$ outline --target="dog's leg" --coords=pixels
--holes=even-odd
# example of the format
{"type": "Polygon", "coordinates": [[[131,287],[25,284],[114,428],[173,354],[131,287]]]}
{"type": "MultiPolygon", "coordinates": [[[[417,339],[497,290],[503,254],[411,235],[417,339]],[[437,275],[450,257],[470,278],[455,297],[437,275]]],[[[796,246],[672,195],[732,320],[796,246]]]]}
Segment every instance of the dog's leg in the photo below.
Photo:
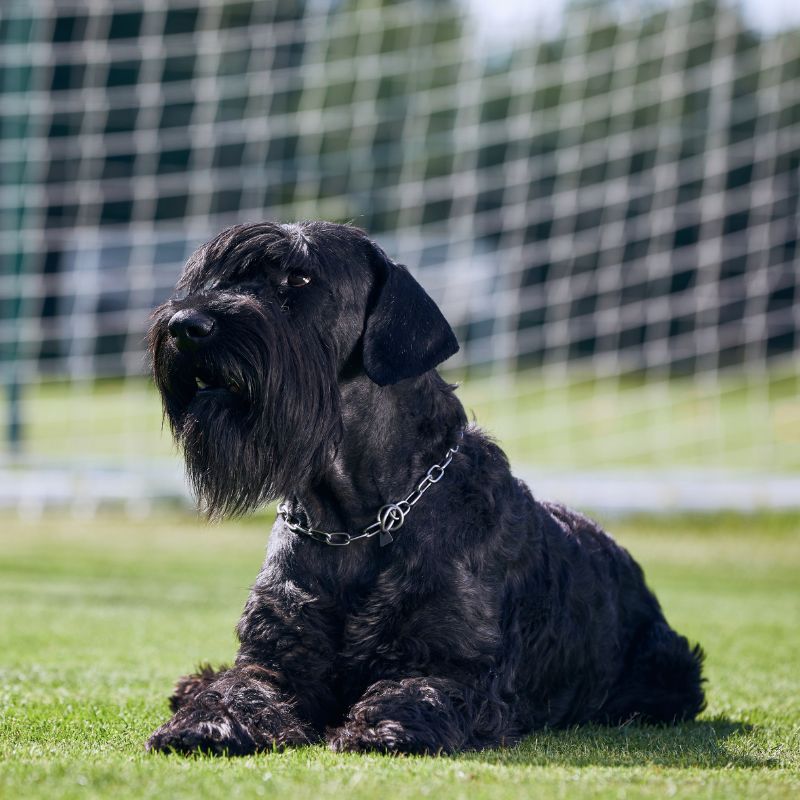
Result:
{"type": "Polygon", "coordinates": [[[329,746],[336,751],[377,751],[391,753],[437,754],[472,748],[480,748],[512,743],[516,738],[509,725],[509,710],[506,704],[484,692],[446,678],[409,678],[401,680],[384,680],[373,684],[350,710],[343,726],[328,732],[329,746]]]}
{"type": "Polygon", "coordinates": [[[226,672],[229,667],[221,667],[216,670],[207,664],[201,664],[197,673],[184,676],[177,681],[169,701],[171,710],[175,712],[226,672]]]}
{"type": "Polygon", "coordinates": [[[192,692],[182,694],[173,717],[153,733],[147,743],[147,750],[169,752],[206,752],[216,754],[243,755],[290,744],[305,744],[320,738],[311,726],[300,720],[290,699],[271,683],[268,671],[253,664],[210,674],[204,681],[204,673],[189,678],[199,679],[190,685],[181,680],[177,688],[191,686],[192,692]]]}

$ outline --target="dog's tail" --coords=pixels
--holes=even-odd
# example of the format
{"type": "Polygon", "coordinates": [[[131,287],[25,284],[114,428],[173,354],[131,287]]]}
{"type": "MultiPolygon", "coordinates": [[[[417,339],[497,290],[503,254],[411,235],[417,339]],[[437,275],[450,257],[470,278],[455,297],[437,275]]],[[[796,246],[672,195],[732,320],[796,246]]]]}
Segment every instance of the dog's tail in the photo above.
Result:
{"type": "Polygon", "coordinates": [[[705,707],[702,671],[704,652],[699,645],[690,646],[688,640],[671,629],[664,620],[653,624],[636,642],[623,672],[604,709],[607,721],[615,723],[636,719],[649,723],[672,723],[694,719],[705,707]]]}

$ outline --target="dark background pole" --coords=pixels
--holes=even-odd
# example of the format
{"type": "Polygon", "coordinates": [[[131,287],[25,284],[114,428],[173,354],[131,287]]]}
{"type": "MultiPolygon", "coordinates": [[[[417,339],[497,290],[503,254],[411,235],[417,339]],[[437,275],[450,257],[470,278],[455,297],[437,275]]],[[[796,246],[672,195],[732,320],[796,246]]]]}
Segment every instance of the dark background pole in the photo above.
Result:
{"type": "MultiPolygon", "coordinates": [[[[20,361],[22,354],[20,326],[24,309],[24,293],[22,281],[26,273],[29,245],[25,237],[25,224],[29,198],[26,189],[32,182],[26,144],[32,132],[32,121],[28,114],[0,117],[0,141],[18,142],[20,149],[17,158],[4,165],[0,173],[0,187],[4,194],[16,195],[18,202],[6,205],[0,221],[0,226],[17,244],[4,252],[0,268],[0,278],[5,285],[0,300],[0,321],[5,329],[4,343],[0,347],[0,379],[3,383],[8,406],[5,424],[9,451],[14,454],[21,452],[23,435],[23,376],[20,361]]],[[[32,15],[13,14],[0,29],[0,44],[25,44],[34,42],[36,22],[32,15]]],[[[34,88],[34,66],[28,65],[7,66],[2,71],[2,94],[8,93],[18,97],[34,88]]],[[[10,0],[11,4],[22,5],[21,0],[10,0]]]]}

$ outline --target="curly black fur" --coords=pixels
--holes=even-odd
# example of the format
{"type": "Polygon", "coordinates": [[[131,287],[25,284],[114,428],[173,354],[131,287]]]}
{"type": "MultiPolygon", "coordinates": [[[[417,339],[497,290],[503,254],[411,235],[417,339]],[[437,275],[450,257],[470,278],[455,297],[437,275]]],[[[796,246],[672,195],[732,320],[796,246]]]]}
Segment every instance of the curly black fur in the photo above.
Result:
{"type": "Polygon", "coordinates": [[[193,486],[210,516],[245,512],[274,497],[285,497],[294,515],[323,530],[357,532],[371,522],[382,504],[404,498],[449,447],[461,444],[443,479],[424,494],[389,547],[370,539],[335,548],[291,532],[280,519],[274,525],[267,556],[238,626],[240,649],[233,667],[181,678],[172,698],[173,717],[150,737],[148,749],[238,754],[326,739],[334,750],[433,753],[511,744],[536,727],[639,720],[656,723],[692,719],[703,707],[700,649],[670,629],[636,562],[593,522],[559,505],[538,501],[511,473],[504,453],[476,427],[467,425],[462,404],[433,368],[457,349],[452,332],[435,305],[403,267],[395,264],[364,233],[351,227],[313,221],[294,225],[262,224],[233,227],[195,253],[178,285],[187,295],[155,310],[150,338],[155,377],[173,433],[184,451],[193,486]],[[186,346],[167,329],[176,312],[188,309],[214,319],[214,333],[186,346]],[[198,392],[196,376],[210,387],[198,392]]]}

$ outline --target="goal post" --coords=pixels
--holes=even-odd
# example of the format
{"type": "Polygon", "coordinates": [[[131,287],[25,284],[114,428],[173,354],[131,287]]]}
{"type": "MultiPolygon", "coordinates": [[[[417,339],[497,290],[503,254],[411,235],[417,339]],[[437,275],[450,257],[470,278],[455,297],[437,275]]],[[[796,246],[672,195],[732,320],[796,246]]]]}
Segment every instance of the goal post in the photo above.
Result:
{"type": "Polygon", "coordinates": [[[649,498],[647,507],[688,508],[712,506],[778,507],[800,504],[800,14],[772,17],[750,0],[557,1],[541,19],[525,11],[515,26],[504,7],[468,0],[10,0],[0,6],[0,220],[0,345],[4,397],[0,505],[121,501],[133,508],[183,493],[178,459],[160,428],[158,401],[147,379],[144,339],[149,311],[168,296],[188,253],[229,223],[263,219],[325,218],[363,226],[428,287],[459,335],[461,351],[445,367],[468,406],[507,449],[518,472],[570,501],[614,508],[649,498]]]}

